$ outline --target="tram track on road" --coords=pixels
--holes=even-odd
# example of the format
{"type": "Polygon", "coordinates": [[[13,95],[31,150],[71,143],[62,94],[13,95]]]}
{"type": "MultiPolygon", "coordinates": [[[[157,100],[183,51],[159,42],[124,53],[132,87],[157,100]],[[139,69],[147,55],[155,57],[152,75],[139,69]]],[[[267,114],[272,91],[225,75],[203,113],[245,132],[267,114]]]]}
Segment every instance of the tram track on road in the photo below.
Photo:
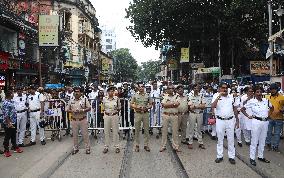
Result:
{"type": "Polygon", "coordinates": [[[176,170],[175,170],[178,177],[183,178],[189,178],[189,176],[184,167],[184,166],[181,161],[176,151],[173,149],[171,140],[169,136],[168,137],[167,147],[168,149],[166,150],[169,150],[168,153],[170,156],[173,164],[176,170]]]}
{"type": "Polygon", "coordinates": [[[121,166],[119,173],[119,178],[130,178],[130,173],[131,165],[130,165],[131,163],[133,151],[133,141],[131,141],[130,131],[126,137],[127,141],[125,148],[121,166]]]}

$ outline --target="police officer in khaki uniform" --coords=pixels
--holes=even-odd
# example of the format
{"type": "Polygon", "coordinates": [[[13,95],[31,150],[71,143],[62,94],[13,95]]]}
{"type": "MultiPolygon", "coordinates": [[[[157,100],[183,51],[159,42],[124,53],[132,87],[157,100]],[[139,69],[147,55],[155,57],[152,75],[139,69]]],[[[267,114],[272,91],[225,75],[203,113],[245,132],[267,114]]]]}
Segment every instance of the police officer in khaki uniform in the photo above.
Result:
{"type": "Polygon", "coordinates": [[[162,103],[163,109],[163,117],[162,136],[162,145],[160,151],[161,152],[165,151],[166,149],[167,138],[169,122],[170,123],[172,124],[172,137],[173,135],[172,145],[174,149],[175,150],[179,152],[180,152],[179,148],[178,137],[178,127],[179,123],[178,118],[178,106],[181,104],[178,102],[178,98],[177,95],[174,94],[174,86],[172,85],[168,85],[167,88],[167,95],[165,95],[161,103],[162,103]]]}
{"type": "Polygon", "coordinates": [[[88,132],[88,124],[87,115],[86,113],[91,110],[91,107],[89,102],[87,98],[82,95],[79,87],[75,87],[77,88],[74,88],[74,98],[72,98],[69,102],[67,106],[67,112],[72,113],[72,118],[71,122],[73,137],[74,145],[72,155],[76,154],[79,150],[78,145],[78,133],[79,127],[80,127],[83,137],[84,142],[85,144],[86,154],[90,154],[90,144],[88,132]]]}
{"type": "Polygon", "coordinates": [[[205,149],[202,138],[202,134],[201,129],[203,121],[203,111],[205,108],[205,104],[206,104],[203,96],[199,93],[200,89],[198,85],[194,84],[196,85],[193,85],[193,95],[190,96],[189,99],[190,112],[189,125],[189,142],[188,147],[189,149],[193,149],[193,138],[195,125],[197,124],[197,137],[199,145],[199,148],[204,149],[205,149]]]}
{"type": "Polygon", "coordinates": [[[108,96],[104,97],[103,101],[104,115],[104,126],[105,140],[105,144],[104,148],[103,153],[107,153],[110,143],[110,139],[111,127],[112,129],[113,137],[113,141],[115,148],[115,152],[118,153],[120,152],[119,143],[119,138],[118,134],[119,128],[119,117],[118,115],[121,108],[121,104],[118,97],[113,95],[115,94],[114,93],[115,87],[109,87],[107,90],[108,96]]]}
{"type": "Polygon", "coordinates": [[[135,151],[138,152],[139,152],[140,136],[141,122],[143,122],[144,132],[144,149],[149,152],[150,152],[149,143],[149,109],[151,109],[152,105],[152,101],[150,100],[149,95],[145,93],[145,88],[143,83],[138,83],[138,92],[132,97],[131,102],[131,107],[134,109],[135,113],[135,121],[134,119],[135,125],[135,151]]]}
{"type": "Polygon", "coordinates": [[[181,143],[188,145],[188,142],[186,140],[186,133],[188,118],[189,117],[188,110],[188,96],[184,95],[184,89],[182,85],[178,85],[176,89],[177,90],[178,98],[177,96],[178,101],[180,104],[178,107],[178,121],[179,119],[178,128],[182,129],[181,130],[181,143]]]}

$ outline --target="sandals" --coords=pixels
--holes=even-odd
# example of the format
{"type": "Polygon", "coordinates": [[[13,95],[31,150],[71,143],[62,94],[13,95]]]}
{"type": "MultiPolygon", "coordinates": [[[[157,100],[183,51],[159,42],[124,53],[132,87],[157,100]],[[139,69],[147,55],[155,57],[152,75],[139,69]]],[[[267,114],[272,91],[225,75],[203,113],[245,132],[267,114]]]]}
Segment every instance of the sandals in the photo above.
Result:
{"type": "Polygon", "coordinates": [[[115,153],[120,153],[120,149],[118,148],[116,148],[115,151],[115,153]]]}
{"type": "Polygon", "coordinates": [[[105,155],[108,151],[108,148],[104,148],[103,152],[105,155]]]}
{"type": "Polygon", "coordinates": [[[144,146],[144,149],[148,152],[150,152],[150,150],[149,146],[144,146]]]}
{"type": "Polygon", "coordinates": [[[135,147],[135,152],[139,152],[139,146],[137,144],[135,147]]]}
{"type": "Polygon", "coordinates": [[[206,149],[204,145],[203,144],[199,144],[199,148],[204,149],[206,149]]]}
{"type": "Polygon", "coordinates": [[[166,147],[162,147],[160,150],[160,152],[162,152],[166,150],[166,147]]]}
{"type": "Polygon", "coordinates": [[[90,154],[90,149],[87,149],[86,152],[86,154],[90,154]]]}
{"type": "Polygon", "coordinates": [[[80,151],[78,149],[74,149],[72,152],[72,155],[74,155],[78,153],[80,151]]]}

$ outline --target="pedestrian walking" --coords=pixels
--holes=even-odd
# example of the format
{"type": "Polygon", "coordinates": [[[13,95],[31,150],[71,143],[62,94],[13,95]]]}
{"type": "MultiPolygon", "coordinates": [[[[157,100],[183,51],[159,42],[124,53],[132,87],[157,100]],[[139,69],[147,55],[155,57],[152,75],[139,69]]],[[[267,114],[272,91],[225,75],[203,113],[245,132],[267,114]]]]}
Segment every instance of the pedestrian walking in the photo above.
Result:
{"type": "Polygon", "coordinates": [[[272,104],[274,108],[274,110],[269,112],[269,121],[268,132],[266,140],[266,144],[269,149],[271,149],[271,147],[273,151],[279,152],[280,133],[283,128],[283,123],[284,119],[283,115],[284,105],[284,96],[278,93],[279,89],[278,86],[274,83],[270,85],[271,96],[268,96],[268,99],[272,104]],[[273,133],[273,137],[272,135],[273,133]]]}
{"type": "Polygon", "coordinates": [[[264,158],[263,154],[265,145],[265,140],[266,140],[269,121],[268,120],[268,114],[270,110],[273,110],[273,107],[269,100],[265,98],[262,98],[263,88],[258,86],[256,86],[254,90],[255,94],[255,98],[252,99],[247,102],[241,110],[243,114],[247,117],[252,120],[251,140],[250,151],[250,163],[255,166],[256,166],[255,156],[256,152],[256,148],[258,147],[258,160],[267,163],[271,162],[270,161],[264,158]],[[247,107],[251,109],[252,115],[249,115],[246,111],[247,107]]]}
{"type": "Polygon", "coordinates": [[[36,135],[37,127],[39,130],[40,140],[42,145],[45,145],[46,143],[45,141],[44,128],[42,124],[39,123],[42,122],[43,122],[44,108],[44,98],[43,94],[39,93],[36,93],[36,89],[35,86],[31,86],[30,89],[30,94],[28,97],[28,105],[30,120],[31,139],[29,144],[26,146],[31,146],[36,144],[36,135]]]}
{"type": "Polygon", "coordinates": [[[238,127],[239,123],[237,107],[235,106],[234,105],[234,100],[232,96],[228,94],[228,85],[225,83],[221,83],[219,86],[219,94],[213,96],[212,103],[211,105],[212,109],[215,109],[214,114],[215,112],[216,122],[216,130],[218,139],[217,146],[217,158],[214,162],[219,163],[224,160],[223,159],[223,142],[225,133],[226,131],[228,143],[228,153],[229,161],[231,164],[235,164],[235,157],[234,136],[234,131],[235,127],[238,127]]]}
{"type": "Polygon", "coordinates": [[[81,90],[79,87],[75,87],[77,88],[74,88],[74,98],[72,98],[69,102],[67,106],[67,112],[72,113],[71,126],[72,126],[73,140],[74,144],[72,154],[73,155],[79,152],[78,138],[78,134],[79,128],[81,129],[81,133],[82,133],[85,146],[86,154],[90,154],[90,144],[88,132],[88,127],[87,112],[91,110],[91,107],[89,102],[87,98],[82,95],[81,90]]]}
{"type": "Polygon", "coordinates": [[[109,87],[107,90],[108,96],[104,97],[103,101],[104,115],[104,128],[105,140],[105,144],[104,148],[103,153],[107,153],[109,149],[110,141],[111,127],[112,129],[113,141],[115,149],[115,152],[118,153],[120,152],[119,143],[119,137],[118,133],[119,129],[119,115],[118,115],[121,109],[121,105],[118,97],[116,96],[114,96],[115,87],[109,87]]]}
{"type": "Polygon", "coordinates": [[[15,107],[15,105],[12,99],[13,99],[13,92],[11,91],[7,91],[6,94],[6,98],[3,103],[2,109],[3,115],[3,122],[5,134],[3,145],[4,145],[4,155],[5,157],[9,157],[11,156],[11,152],[9,150],[9,143],[11,139],[12,149],[13,151],[17,153],[22,153],[23,151],[18,147],[16,139],[17,127],[17,113],[15,107]]]}
{"type": "Polygon", "coordinates": [[[206,104],[203,96],[200,92],[199,94],[200,88],[196,83],[194,86],[193,84],[193,95],[189,96],[188,101],[189,99],[189,103],[188,104],[190,109],[189,122],[189,142],[188,147],[189,149],[193,149],[193,139],[195,126],[197,128],[196,131],[198,141],[199,145],[199,148],[204,149],[205,149],[205,147],[203,143],[202,134],[201,130],[203,125],[203,111],[205,108],[205,104],[206,104]]]}
{"type": "Polygon", "coordinates": [[[131,102],[131,107],[134,109],[135,113],[134,119],[135,131],[135,141],[134,139],[135,145],[135,152],[139,152],[140,137],[141,123],[143,123],[144,133],[144,149],[148,152],[150,152],[149,143],[149,114],[150,116],[149,110],[152,106],[152,102],[149,97],[149,95],[145,93],[145,87],[143,83],[138,83],[138,93],[137,93],[132,97],[131,102]]]}
{"type": "Polygon", "coordinates": [[[168,85],[167,88],[167,94],[165,94],[163,100],[162,99],[163,113],[162,133],[162,145],[160,151],[161,152],[165,151],[166,149],[167,138],[168,132],[168,127],[170,122],[172,126],[172,145],[174,150],[178,152],[180,152],[179,148],[178,135],[178,127],[179,123],[178,118],[178,106],[181,104],[178,102],[178,98],[177,95],[174,94],[174,89],[175,89],[173,85],[168,85]]]}
{"type": "Polygon", "coordinates": [[[26,130],[27,118],[27,108],[28,104],[27,102],[27,98],[26,94],[23,94],[23,88],[21,87],[17,87],[17,93],[14,95],[13,100],[17,114],[17,142],[18,146],[22,147],[26,146],[24,144],[24,139],[26,130]]]}

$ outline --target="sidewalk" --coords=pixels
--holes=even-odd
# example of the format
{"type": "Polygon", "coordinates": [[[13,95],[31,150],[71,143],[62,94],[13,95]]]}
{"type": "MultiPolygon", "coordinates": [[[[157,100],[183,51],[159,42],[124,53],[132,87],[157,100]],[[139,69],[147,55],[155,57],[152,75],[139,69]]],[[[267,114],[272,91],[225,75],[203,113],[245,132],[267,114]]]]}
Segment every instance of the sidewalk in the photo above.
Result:
{"type": "MultiPolygon", "coordinates": [[[[28,178],[37,177],[44,177],[49,174],[49,171],[61,161],[59,160],[66,157],[71,151],[73,143],[71,136],[62,137],[62,141],[60,143],[58,140],[52,141],[48,139],[46,145],[41,145],[37,137],[37,144],[33,146],[23,148],[24,152],[19,154],[20,153],[12,153],[11,157],[7,158],[0,154],[0,177],[7,178],[14,177],[12,178],[19,177],[24,177],[28,178]]],[[[2,145],[4,139],[1,135],[0,140],[0,144],[2,145]]],[[[3,146],[0,147],[3,149],[3,146]]],[[[47,131],[47,135],[49,134],[47,131]]]]}

